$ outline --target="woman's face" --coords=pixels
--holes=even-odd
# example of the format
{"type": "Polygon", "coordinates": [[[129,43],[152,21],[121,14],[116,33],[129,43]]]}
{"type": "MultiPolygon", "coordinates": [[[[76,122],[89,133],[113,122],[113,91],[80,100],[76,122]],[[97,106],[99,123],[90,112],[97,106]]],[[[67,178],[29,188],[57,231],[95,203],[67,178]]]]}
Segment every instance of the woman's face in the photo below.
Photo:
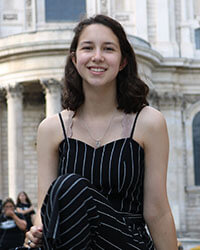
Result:
{"type": "Polygon", "coordinates": [[[21,202],[25,202],[26,200],[26,195],[22,192],[21,194],[20,192],[19,199],[21,202]]]}
{"type": "Polygon", "coordinates": [[[108,84],[116,83],[116,78],[119,71],[125,66],[122,62],[122,57],[119,42],[117,37],[111,29],[101,24],[92,24],[85,27],[80,36],[78,43],[75,57],[73,57],[73,62],[76,68],[83,80],[83,84],[88,84],[94,86],[102,86],[108,84]]]}

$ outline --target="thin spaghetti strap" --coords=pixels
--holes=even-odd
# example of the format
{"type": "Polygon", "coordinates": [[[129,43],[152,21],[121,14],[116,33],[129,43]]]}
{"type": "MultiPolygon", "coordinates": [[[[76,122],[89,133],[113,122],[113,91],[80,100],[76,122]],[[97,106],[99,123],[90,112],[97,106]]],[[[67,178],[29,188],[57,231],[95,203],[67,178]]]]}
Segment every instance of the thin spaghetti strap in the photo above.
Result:
{"type": "Polygon", "coordinates": [[[65,140],[67,139],[66,131],[65,128],[63,119],[61,113],[59,113],[59,116],[61,124],[62,127],[65,140]]]}
{"type": "Polygon", "coordinates": [[[139,114],[143,108],[144,106],[136,113],[136,116],[134,120],[133,126],[131,131],[130,138],[132,138],[134,133],[136,122],[139,115],[139,114]]]}

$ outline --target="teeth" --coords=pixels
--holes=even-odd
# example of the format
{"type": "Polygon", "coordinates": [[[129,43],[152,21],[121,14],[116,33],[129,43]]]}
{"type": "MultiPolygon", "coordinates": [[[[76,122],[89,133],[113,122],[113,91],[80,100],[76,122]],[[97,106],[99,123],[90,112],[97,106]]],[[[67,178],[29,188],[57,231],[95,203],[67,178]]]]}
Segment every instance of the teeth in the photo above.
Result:
{"type": "Polygon", "coordinates": [[[91,70],[97,72],[101,72],[105,71],[105,69],[99,68],[91,68],[91,70]]]}

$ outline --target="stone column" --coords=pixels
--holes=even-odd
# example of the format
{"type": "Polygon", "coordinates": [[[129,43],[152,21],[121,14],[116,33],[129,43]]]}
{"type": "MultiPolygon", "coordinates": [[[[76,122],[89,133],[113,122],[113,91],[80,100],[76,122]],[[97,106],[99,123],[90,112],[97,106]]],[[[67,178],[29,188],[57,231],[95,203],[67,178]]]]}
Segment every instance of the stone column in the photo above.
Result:
{"type": "Polygon", "coordinates": [[[173,57],[178,57],[179,55],[179,43],[176,35],[177,29],[177,24],[179,17],[177,16],[176,9],[176,2],[173,0],[169,0],[168,4],[169,8],[169,13],[168,11],[169,19],[169,28],[170,40],[172,48],[172,52],[173,57]]]}
{"type": "Polygon", "coordinates": [[[110,0],[101,0],[97,1],[97,9],[98,11],[96,12],[106,15],[110,15],[111,13],[111,5],[110,0]]]}
{"type": "Polygon", "coordinates": [[[160,52],[165,56],[169,57],[170,56],[177,56],[178,54],[178,46],[176,41],[175,24],[175,6],[173,0],[147,0],[147,12],[148,22],[147,20],[148,28],[148,37],[149,41],[154,47],[156,49],[160,52]]]}
{"type": "Polygon", "coordinates": [[[200,1],[198,0],[194,0],[194,6],[193,4],[194,8],[194,16],[200,17],[200,1]]]}
{"type": "Polygon", "coordinates": [[[192,58],[194,53],[194,49],[192,41],[191,30],[190,24],[191,20],[191,16],[193,12],[193,4],[191,0],[180,0],[181,2],[181,14],[180,35],[180,46],[181,56],[184,57],[188,57],[192,58]]]}
{"type": "Polygon", "coordinates": [[[19,84],[13,87],[9,86],[7,89],[7,101],[8,123],[8,184],[9,196],[15,199],[18,193],[24,189],[24,176],[23,169],[24,171],[23,152],[23,105],[22,88],[19,84]]]}
{"type": "Polygon", "coordinates": [[[169,42],[170,38],[169,29],[169,11],[168,0],[158,0],[157,7],[157,41],[165,42],[169,42]]]}
{"type": "Polygon", "coordinates": [[[97,14],[97,5],[96,1],[92,0],[86,0],[86,13],[88,17],[93,16],[95,14],[97,14]]]}
{"type": "Polygon", "coordinates": [[[50,116],[57,113],[61,111],[61,86],[60,82],[54,79],[49,79],[47,80],[42,80],[41,83],[43,86],[45,90],[46,108],[46,117],[50,116]]]}
{"type": "MultiPolygon", "coordinates": [[[[170,56],[174,56],[174,52],[173,45],[171,40],[172,30],[170,26],[170,22],[173,20],[175,15],[174,10],[174,6],[170,4],[169,5],[169,0],[158,0],[157,5],[157,40],[156,47],[163,55],[168,57],[170,56]]],[[[171,25],[176,25],[173,23],[171,23],[171,25]]]]}
{"type": "Polygon", "coordinates": [[[25,24],[26,30],[35,30],[36,28],[36,3],[35,1],[37,0],[25,0],[25,24]]]}
{"type": "Polygon", "coordinates": [[[148,31],[148,40],[151,44],[155,44],[156,42],[156,0],[147,0],[147,21],[148,27],[147,25],[148,31]]]}
{"type": "Polygon", "coordinates": [[[146,0],[136,0],[135,5],[136,5],[135,12],[136,18],[135,22],[136,30],[136,35],[144,39],[144,40],[148,40],[147,23],[147,4],[146,0]]]}
{"type": "Polygon", "coordinates": [[[159,94],[159,106],[161,111],[164,115],[166,119],[168,128],[170,145],[169,161],[168,174],[168,182],[167,180],[168,187],[168,191],[169,199],[172,210],[174,216],[176,227],[179,232],[184,232],[186,228],[186,195],[185,191],[187,172],[187,167],[185,161],[184,128],[182,112],[183,98],[178,92],[168,92],[159,94]]]}

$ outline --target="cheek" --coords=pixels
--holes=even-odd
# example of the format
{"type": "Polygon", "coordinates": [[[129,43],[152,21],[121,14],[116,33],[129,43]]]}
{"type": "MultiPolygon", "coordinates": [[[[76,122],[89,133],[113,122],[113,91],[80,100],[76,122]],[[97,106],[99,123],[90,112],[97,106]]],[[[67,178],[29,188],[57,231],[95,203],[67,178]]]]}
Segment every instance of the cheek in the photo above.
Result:
{"type": "Polygon", "coordinates": [[[120,67],[121,61],[121,57],[111,57],[109,60],[109,62],[110,66],[115,67],[117,69],[121,68],[120,67]]]}
{"type": "Polygon", "coordinates": [[[85,68],[88,61],[89,60],[85,57],[77,57],[77,59],[75,65],[76,68],[80,75],[80,71],[81,71],[85,68]]]}
{"type": "Polygon", "coordinates": [[[90,60],[90,56],[88,54],[80,53],[81,54],[77,53],[77,55],[76,62],[78,66],[84,65],[86,63],[90,60]]]}

